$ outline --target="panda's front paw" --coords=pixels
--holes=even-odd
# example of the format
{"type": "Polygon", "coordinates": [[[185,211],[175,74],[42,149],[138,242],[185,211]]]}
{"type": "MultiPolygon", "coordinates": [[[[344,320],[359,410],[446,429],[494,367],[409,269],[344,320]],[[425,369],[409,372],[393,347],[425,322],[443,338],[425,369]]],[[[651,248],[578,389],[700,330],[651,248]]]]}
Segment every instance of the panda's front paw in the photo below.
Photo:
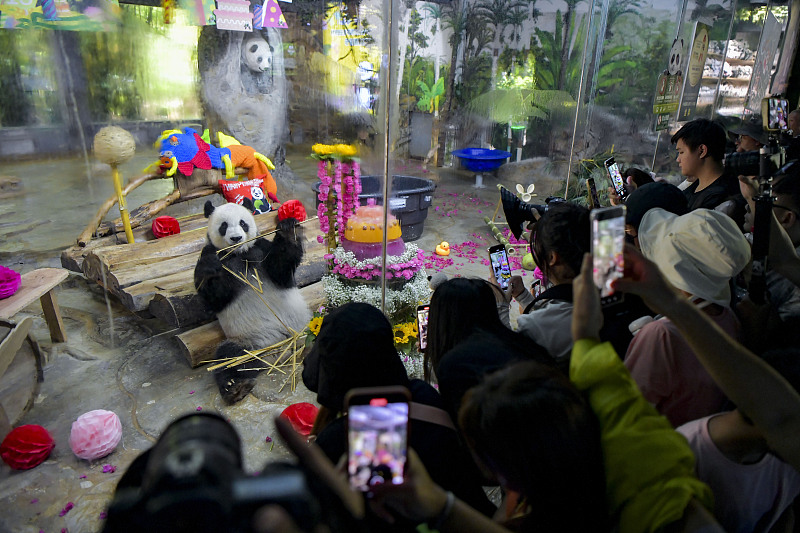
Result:
{"type": "Polygon", "coordinates": [[[288,238],[299,242],[302,241],[303,234],[303,230],[297,219],[290,217],[278,222],[277,227],[277,231],[283,234],[288,238]]]}

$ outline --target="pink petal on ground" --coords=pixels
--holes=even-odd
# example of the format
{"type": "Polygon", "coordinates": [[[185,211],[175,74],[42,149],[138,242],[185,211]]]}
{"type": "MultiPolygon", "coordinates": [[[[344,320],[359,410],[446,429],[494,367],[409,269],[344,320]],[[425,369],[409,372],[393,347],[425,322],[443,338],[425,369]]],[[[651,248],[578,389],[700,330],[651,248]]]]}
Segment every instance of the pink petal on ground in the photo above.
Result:
{"type": "Polygon", "coordinates": [[[74,508],[74,506],[73,502],[68,502],[64,508],[63,508],[59,514],[59,517],[62,517],[66,515],[70,510],[74,508]]]}

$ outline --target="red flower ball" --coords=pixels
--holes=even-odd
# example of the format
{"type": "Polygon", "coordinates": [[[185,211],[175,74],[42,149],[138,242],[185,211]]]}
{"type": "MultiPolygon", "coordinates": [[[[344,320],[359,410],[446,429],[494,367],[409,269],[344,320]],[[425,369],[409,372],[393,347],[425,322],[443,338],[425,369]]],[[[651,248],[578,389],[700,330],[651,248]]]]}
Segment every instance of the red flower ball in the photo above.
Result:
{"type": "Polygon", "coordinates": [[[9,268],[0,265],[0,299],[9,297],[16,293],[21,284],[21,277],[19,273],[9,268]]]}
{"type": "Polygon", "coordinates": [[[168,216],[160,216],[153,220],[152,227],[152,232],[156,238],[160,238],[181,233],[180,232],[180,227],[178,222],[175,218],[168,216]]]}
{"type": "Polygon", "coordinates": [[[54,441],[46,429],[38,425],[23,425],[11,431],[5,438],[0,446],[0,456],[12,469],[23,470],[34,468],[46,460],[55,446],[54,441]]]}
{"type": "Polygon", "coordinates": [[[278,220],[281,221],[290,218],[294,218],[301,222],[305,221],[307,217],[306,210],[300,201],[295,199],[296,200],[289,200],[281,205],[278,210],[278,220]]]}
{"type": "Polygon", "coordinates": [[[319,409],[311,403],[302,402],[290,405],[282,412],[280,416],[288,420],[299,434],[306,436],[310,434],[313,425],[319,409]]]}

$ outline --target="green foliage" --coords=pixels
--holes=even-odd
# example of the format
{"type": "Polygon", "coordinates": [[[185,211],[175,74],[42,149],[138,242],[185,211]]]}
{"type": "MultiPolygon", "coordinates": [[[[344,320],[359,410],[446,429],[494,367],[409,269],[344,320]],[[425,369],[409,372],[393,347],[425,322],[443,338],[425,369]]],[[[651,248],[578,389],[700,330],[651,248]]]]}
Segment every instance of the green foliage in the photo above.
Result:
{"type": "Polygon", "coordinates": [[[573,170],[566,194],[566,200],[588,207],[590,206],[589,195],[587,184],[587,178],[594,178],[598,195],[601,205],[609,205],[607,186],[609,183],[604,165],[604,161],[613,155],[613,148],[597,154],[589,158],[580,160],[576,169],[573,170]]]}
{"type": "Polygon", "coordinates": [[[557,11],[555,32],[548,32],[536,27],[535,34],[538,41],[537,54],[537,86],[543,89],[557,89],[562,68],[566,68],[564,90],[570,94],[576,94],[580,78],[585,41],[584,37],[588,31],[586,16],[582,14],[580,23],[577,29],[574,23],[575,13],[571,13],[571,21],[567,28],[568,34],[567,43],[573,43],[569,53],[566,65],[562,64],[562,54],[564,23],[560,11],[557,11]]]}
{"type": "Polygon", "coordinates": [[[440,99],[444,94],[444,78],[441,77],[431,86],[420,80],[417,80],[417,85],[423,94],[419,100],[417,105],[420,110],[429,112],[430,113],[438,112],[440,99]]]}
{"type": "Polygon", "coordinates": [[[407,46],[406,56],[411,62],[416,57],[419,50],[428,47],[428,36],[419,30],[423,20],[419,12],[415,9],[413,9],[410,16],[408,32],[408,39],[409,43],[407,46]]]}
{"type": "Polygon", "coordinates": [[[505,124],[510,123],[514,125],[527,124],[530,118],[541,120],[547,119],[552,109],[575,103],[569,94],[563,91],[549,90],[541,90],[536,88],[536,67],[534,55],[529,53],[523,66],[515,66],[511,73],[503,72],[497,83],[497,88],[480,95],[469,102],[466,107],[471,112],[489,119],[496,123],[505,124]]]}

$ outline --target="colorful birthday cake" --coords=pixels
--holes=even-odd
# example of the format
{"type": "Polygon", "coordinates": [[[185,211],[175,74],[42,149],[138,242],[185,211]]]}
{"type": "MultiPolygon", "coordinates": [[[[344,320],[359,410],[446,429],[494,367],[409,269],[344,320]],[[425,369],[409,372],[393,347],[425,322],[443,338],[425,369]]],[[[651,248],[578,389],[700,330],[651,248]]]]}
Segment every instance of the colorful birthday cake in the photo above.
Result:
{"type": "MultiPolygon", "coordinates": [[[[380,278],[382,274],[383,207],[372,203],[359,207],[354,215],[347,220],[341,244],[326,257],[332,262],[331,274],[321,279],[329,304],[336,306],[352,301],[368,303],[380,308],[381,300],[380,278]]],[[[424,254],[416,245],[402,242],[400,222],[390,214],[388,218],[386,271],[387,287],[387,314],[411,313],[419,302],[429,301],[430,292],[424,267],[424,254]]]]}

